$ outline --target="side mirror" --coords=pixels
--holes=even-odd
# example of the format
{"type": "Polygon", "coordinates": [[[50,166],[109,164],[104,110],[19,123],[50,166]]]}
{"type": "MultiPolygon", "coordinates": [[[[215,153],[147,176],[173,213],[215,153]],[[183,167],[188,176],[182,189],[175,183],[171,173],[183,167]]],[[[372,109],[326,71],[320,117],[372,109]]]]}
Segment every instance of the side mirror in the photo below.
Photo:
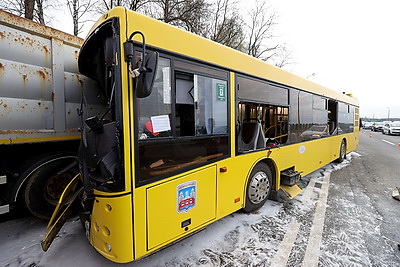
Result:
{"type": "Polygon", "coordinates": [[[151,93],[154,82],[156,75],[158,60],[159,55],[158,52],[152,52],[152,53],[146,56],[144,60],[146,61],[143,64],[144,69],[143,70],[137,78],[136,92],[136,96],[139,98],[143,98],[148,97],[151,93]]]}
{"type": "Polygon", "coordinates": [[[136,90],[136,96],[139,98],[143,98],[147,97],[151,94],[157,69],[159,53],[158,52],[154,52],[146,56],[146,46],[145,37],[143,33],[139,31],[134,31],[130,36],[128,40],[124,43],[125,55],[125,61],[128,62],[129,68],[133,79],[135,83],[134,89],[136,90]],[[142,65],[137,69],[133,69],[134,63],[134,45],[132,39],[135,34],[141,35],[143,41],[142,46],[142,53],[143,61],[142,65]]]}

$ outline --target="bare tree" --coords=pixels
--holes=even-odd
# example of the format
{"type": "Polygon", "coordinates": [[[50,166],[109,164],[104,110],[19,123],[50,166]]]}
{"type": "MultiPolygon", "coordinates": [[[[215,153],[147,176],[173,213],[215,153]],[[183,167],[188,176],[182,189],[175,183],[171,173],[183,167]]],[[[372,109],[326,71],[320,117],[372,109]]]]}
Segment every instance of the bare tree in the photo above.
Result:
{"type": "Polygon", "coordinates": [[[271,40],[274,36],[273,33],[274,27],[276,24],[276,14],[270,11],[265,1],[261,2],[256,1],[254,8],[250,10],[249,15],[250,19],[250,23],[248,26],[249,30],[249,34],[247,46],[247,53],[252,56],[266,61],[272,57],[274,52],[278,47],[278,45],[271,45],[271,40]],[[267,41],[269,41],[267,45],[267,41]]]}
{"type": "Polygon", "coordinates": [[[67,4],[68,8],[73,20],[73,33],[76,37],[80,33],[84,24],[88,20],[83,20],[84,15],[91,11],[92,10],[94,5],[91,0],[67,0],[67,4]]]}
{"type": "Polygon", "coordinates": [[[288,65],[293,64],[293,60],[292,56],[291,51],[290,52],[284,44],[283,45],[279,45],[275,54],[273,58],[272,57],[273,65],[274,65],[280,68],[284,68],[283,67],[288,65]]]}
{"type": "Polygon", "coordinates": [[[99,1],[101,2],[106,10],[110,10],[115,7],[123,5],[122,4],[122,0],[103,0],[99,1]]]}
{"type": "Polygon", "coordinates": [[[25,0],[24,6],[25,10],[25,18],[32,20],[33,20],[34,16],[34,12],[35,0],[25,0]]]}
{"type": "Polygon", "coordinates": [[[150,2],[150,0],[126,0],[127,4],[127,8],[134,11],[138,11],[144,6],[150,2]]]}
{"type": "Polygon", "coordinates": [[[52,0],[35,0],[36,3],[34,11],[34,21],[38,22],[44,25],[48,24],[53,20],[54,16],[54,11],[58,9],[64,2],[64,1],[57,2],[52,0]]]}
{"type": "Polygon", "coordinates": [[[204,0],[152,0],[151,3],[147,4],[143,12],[147,15],[164,22],[184,29],[188,31],[200,34],[203,30],[206,24],[206,18],[209,11],[209,4],[204,0]]]}
{"type": "Polygon", "coordinates": [[[291,64],[291,54],[284,44],[281,44],[275,40],[274,30],[277,23],[277,15],[267,3],[265,0],[261,2],[256,1],[254,6],[248,14],[251,22],[247,25],[248,31],[248,39],[245,52],[252,56],[275,65],[281,68],[286,65],[291,64]]]}
{"type": "Polygon", "coordinates": [[[0,8],[11,13],[19,16],[23,16],[26,18],[33,20],[42,24],[46,24],[51,18],[51,14],[51,10],[55,4],[51,1],[45,0],[11,0],[7,1],[0,1],[0,8]],[[50,16],[50,17],[46,16],[44,9],[50,16]]]}
{"type": "Polygon", "coordinates": [[[1,1],[0,4],[0,9],[4,10],[13,14],[33,20],[34,16],[34,12],[35,0],[12,0],[8,1],[1,1]]]}
{"type": "Polygon", "coordinates": [[[243,20],[240,15],[236,12],[237,8],[237,3],[231,0],[217,0],[212,7],[212,14],[207,33],[205,36],[214,41],[233,48],[239,50],[243,50],[243,42],[245,37],[243,25],[243,20]]]}
{"type": "Polygon", "coordinates": [[[97,11],[102,14],[103,13],[115,7],[120,6],[121,6],[134,11],[137,11],[144,7],[144,6],[149,3],[153,1],[151,0],[99,0],[98,2],[98,6],[97,11]]]}
{"type": "Polygon", "coordinates": [[[44,25],[47,23],[45,23],[44,10],[43,12],[44,6],[43,7],[45,0],[36,0],[36,2],[35,17],[38,22],[44,25]]]}
{"type": "Polygon", "coordinates": [[[19,16],[25,16],[25,0],[14,0],[12,1],[1,1],[0,4],[0,9],[1,9],[16,15],[19,16]]]}

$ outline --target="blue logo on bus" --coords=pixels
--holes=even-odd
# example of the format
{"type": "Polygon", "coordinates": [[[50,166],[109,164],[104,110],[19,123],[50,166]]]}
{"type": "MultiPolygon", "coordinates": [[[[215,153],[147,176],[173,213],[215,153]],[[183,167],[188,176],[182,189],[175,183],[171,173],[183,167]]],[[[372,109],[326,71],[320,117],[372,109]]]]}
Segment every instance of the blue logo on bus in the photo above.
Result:
{"type": "Polygon", "coordinates": [[[180,184],[177,187],[177,211],[178,213],[187,212],[191,209],[195,207],[196,205],[197,197],[196,199],[197,189],[197,181],[193,180],[195,181],[191,181],[180,184]]]}

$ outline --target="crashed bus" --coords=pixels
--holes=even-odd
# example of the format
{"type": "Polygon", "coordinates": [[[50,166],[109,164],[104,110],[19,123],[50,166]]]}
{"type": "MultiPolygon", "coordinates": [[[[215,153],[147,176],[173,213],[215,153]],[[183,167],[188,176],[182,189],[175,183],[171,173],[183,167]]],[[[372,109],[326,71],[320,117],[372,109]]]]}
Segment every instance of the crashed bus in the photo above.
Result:
{"type": "Polygon", "coordinates": [[[82,136],[79,155],[80,172],[64,192],[50,222],[50,231],[41,244],[46,251],[67,216],[75,199],[82,204],[81,216],[90,244],[102,255],[112,261],[122,263],[139,259],[189,235],[240,209],[251,212],[260,208],[268,199],[293,198],[303,190],[297,185],[303,176],[333,161],[343,161],[347,153],[358,147],[359,121],[359,103],[351,96],[331,90],[237,51],[180,29],[131,11],[119,7],[109,11],[96,22],[80,50],[78,62],[80,73],[98,82],[96,93],[106,98],[108,103],[95,116],[91,116],[82,100],[82,136]]]}

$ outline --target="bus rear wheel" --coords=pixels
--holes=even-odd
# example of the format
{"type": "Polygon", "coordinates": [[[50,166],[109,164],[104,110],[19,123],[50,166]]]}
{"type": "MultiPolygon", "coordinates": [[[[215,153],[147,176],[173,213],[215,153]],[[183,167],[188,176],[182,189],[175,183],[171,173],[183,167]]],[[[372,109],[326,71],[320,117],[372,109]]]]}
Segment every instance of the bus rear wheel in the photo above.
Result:
{"type": "Polygon", "coordinates": [[[344,161],[346,158],[346,144],[345,140],[342,140],[340,147],[339,157],[335,160],[336,163],[340,163],[344,161]]]}
{"type": "Polygon", "coordinates": [[[247,184],[246,195],[246,199],[245,204],[244,211],[251,212],[260,209],[264,204],[268,198],[271,192],[272,188],[272,173],[270,169],[267,164],[263,163],[258,163],[253,169],[251,173],[247,184]]]}
{"type": "Polygon", "coordinates": [[[55,208],[62,193],[67,185],[78,172],[77,157],[70,153],[62,152],[47,154],[33,160],[27,169],[22,174],[25,184],[21,193],[25,206],[31,214],[39,218],[46,219],[50,218],[55,208]]]}

